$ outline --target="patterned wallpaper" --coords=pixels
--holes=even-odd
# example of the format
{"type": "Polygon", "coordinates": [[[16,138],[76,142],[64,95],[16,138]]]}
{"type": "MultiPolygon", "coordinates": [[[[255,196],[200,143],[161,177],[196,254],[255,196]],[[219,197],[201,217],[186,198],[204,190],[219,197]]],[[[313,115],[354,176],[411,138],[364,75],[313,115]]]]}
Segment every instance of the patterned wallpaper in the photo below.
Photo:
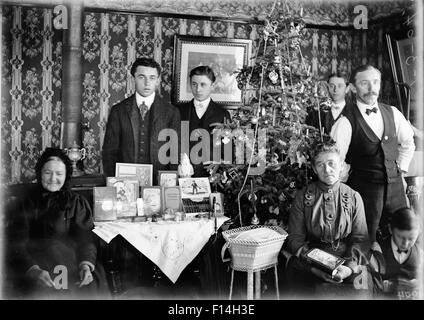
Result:
{"type": "MultiPolygon", "coordinates": [[[[160,93],[167,99],[170,95],[172,83],[174,34],[249,39],[255,40],[262,35],[262,26],[224,20],[198,19],[194,20],[175,17],[111,12],[105,13],[87,9],[83,16],[82,52],[83,70],[82,83],[83,93],[82,120],[84,124],[83,144],[87,151],[84,167],[86,173],[101,173],[101,149],[107,117],[111,106],[132,94],[134,89],[128,70],[135,58],[142,56],[154,57],[163,66],[163,72],[160,93]]],[[[40,151],[49,146],[59,146],[61,114],[61,32],[52,29],[52,9],[47,9],[13,6],[3,6],[2,11],[3,20],[2,49],[2,136],[2,169],[3,182],[10,183],[31,181],[34,177],[34,165],[40,151]]],[[[384,33],[400,25],[396,24],[384,25],[372,25],[369,30],[362,32],[354,30],[306,29],[302,47],[303,58],[314,74],[322,78],[337,70],[350,72],[351,68],[361,63],[369,62],[377,65],[385,74],[381,100],[390,103],[396,103],[384,33]]]]}
{"type": "Polygon", "coordinates": [[[13,6],[2,6],[2,71],[1,124],[2,150],[1,172],[4,182],[21,182],[33,180],[35,174],[34,167],[40,151],[49,146],[59,146],[61,115],[61,74],[62,32],[57,31],[52,28],[52,9],[47,9],[13,6]]]}

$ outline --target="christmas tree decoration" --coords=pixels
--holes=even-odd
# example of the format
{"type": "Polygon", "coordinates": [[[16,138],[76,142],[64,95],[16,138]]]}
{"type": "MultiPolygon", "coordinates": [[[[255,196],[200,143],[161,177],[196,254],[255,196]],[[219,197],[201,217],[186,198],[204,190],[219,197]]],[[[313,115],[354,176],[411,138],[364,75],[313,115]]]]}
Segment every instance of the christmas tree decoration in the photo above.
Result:
{"type": "Polygon", "coordinates": [[[226,182],[217,184],[218,191],[225,194],[225,211],[238,218],[240,225],[262,223],[269,224],[272,220],[283,226],[287,225],[290,206],[296,192],[308,184],[315,177],[310,162],[310,151],[315,144],[330,138],[317,129],[304,124],[308,111],[321,108],[328,108],[328,88],[326,82],[318,79],[311,74],[311,66],[304,60],[300,46],[304,32],[303,8],[297,12],[291,12],[284,1],[275,1],[271,11],[264,23],[263,31],[258,40],[252,61],[248,66],[244,66],[237,74],[238,87],[242,90],[244,99],[242,106],[234,112],[232,122],[218,125],[215,130],[228,130],[224,136],[232,140],[236,160],[231,164],[212,164],[213,172],[222,176],[225,172],[226,182]]]}

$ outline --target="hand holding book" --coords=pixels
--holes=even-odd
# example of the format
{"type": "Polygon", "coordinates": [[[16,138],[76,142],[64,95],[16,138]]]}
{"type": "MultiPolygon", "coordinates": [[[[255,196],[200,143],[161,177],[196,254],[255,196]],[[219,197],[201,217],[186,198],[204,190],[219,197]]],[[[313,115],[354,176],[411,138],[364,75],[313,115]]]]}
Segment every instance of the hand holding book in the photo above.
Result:
{"type": "Polygon", "coordinates": [[[328,282],[337,283],[341,282],[352,274],[352,269],[342,264],[346,261],[340,257],[317,248],[313,248],[301,254],[301,256],[307,263],[311,265],[311,272],[320,278],[328,282]]]}
{"type": "Polygon", "coordinates": [[[317,268],[313,267],[311,267],[311,272],[318,277],[327,282],[332,283],[342,283],[345,278],[349,277],[352,273],[352,269],[346,266],[342,265],[341,265],[335,269],[333,273],[333,275],[331,275],[317,268]]]}
{"type": "Polygon", "coordinates": [[[349,277],[352,273],[353,272],[352,269],[346,266],[342,265],[340,265],[336,270],[332,277],[335,280],[341,282],[345,279],[349,277]]]}

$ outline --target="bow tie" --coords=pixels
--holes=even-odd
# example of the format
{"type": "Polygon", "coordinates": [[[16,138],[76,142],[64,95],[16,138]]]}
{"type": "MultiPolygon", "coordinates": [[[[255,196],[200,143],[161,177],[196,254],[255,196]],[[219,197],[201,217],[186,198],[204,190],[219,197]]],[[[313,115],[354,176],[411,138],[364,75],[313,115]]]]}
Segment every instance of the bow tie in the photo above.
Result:
{"type": "Polygon", "coordinates": [[[368,115],[373,112],[377,113],[378,110],[377,107],[375,107],[371,109],[366,109],[366,111],[365,111],[367,115],[368,115]]]}
{"type": "Polygon", "coordinates": [[[398,247],[397,251],[399,254],[403,253],[407,254],[408,252],[408,250],[400,250],[398,247]]]}

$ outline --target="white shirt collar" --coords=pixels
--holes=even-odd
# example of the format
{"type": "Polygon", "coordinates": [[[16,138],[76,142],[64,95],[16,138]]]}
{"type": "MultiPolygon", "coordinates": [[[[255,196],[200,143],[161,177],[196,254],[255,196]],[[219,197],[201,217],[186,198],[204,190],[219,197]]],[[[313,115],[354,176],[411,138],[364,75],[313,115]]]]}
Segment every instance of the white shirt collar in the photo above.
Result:
{"type": "Polygon", "coordinates": [[[136,102],[138,107],[143,102],[148,106],[149,110],[154,101],[155,97],[155,92],[152,92],[154,93],[147,97],[145,97],[141,96],[137,91],[136,94],[136,102]]]}
{"type": "Polygon", "coordinates": [[[368,105],[361,102],[357,100],[357,105],[361,113],[365,114],[366,113],[366,109],[371,109],[375,107],[377,108],[377,114],[379,111],[378,103],[377,102],[372,105],[368,105]]]}
{"type": "Polygon", "coordinates": [[[402,263],[405,261],[409,254],[411,249],[409,249],[406,253],[404,252],[399,253],[398,251],[398,247],[394,241],[392,236],[391,241],[391,245],[392,251],[396,260],[400,263],[402,263]]]}
{"type": "Polygon", "coordinates": [[[345,107],[346,103],[343,99],[343,101],[338,103],[333,102],[332,108],[336,109],[340,109],[341,110],[345,107]]]}
{"type": "Polygon", "coordinates": [[[195,99],[194,100],[193,102],[195,107],[196,107],[197,110],[197,108],[206,109],[210,102],[211,98],[211,97],[208,98],[202,101],[199,101],[195,99]]]}
{"type": "Polygon", "coordinates": [[[209,98],[202,101],[201,102],[194,99],[193,103],[194,103],[196,113],[199,119],[202,118],[206,111],[210,102],[211,98],[209,96],[209,98]]]}

